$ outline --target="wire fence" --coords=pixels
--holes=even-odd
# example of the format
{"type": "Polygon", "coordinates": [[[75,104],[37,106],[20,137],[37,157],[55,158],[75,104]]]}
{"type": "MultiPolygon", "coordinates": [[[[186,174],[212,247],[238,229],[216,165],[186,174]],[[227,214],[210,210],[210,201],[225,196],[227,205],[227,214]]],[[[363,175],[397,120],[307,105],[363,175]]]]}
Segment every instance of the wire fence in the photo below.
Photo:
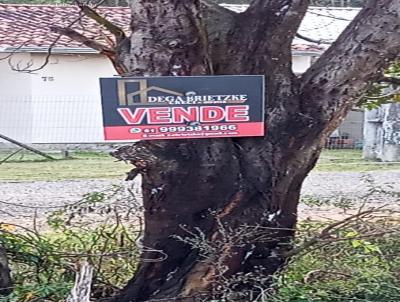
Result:
{"type": "Polygon", "coordinates": [[[8,97],[4,96],[0,97],[0,133],[18,141],[29,144],[51,144],[86,143],[100,143],[104,142],[102,126],[102,113],[100,97],[95,95],[61,96],[31,95],[33,96],[12,96],[8,97]]]}
{"type": "MultiPolygon", "coordinates": [[[[100,95],[31,95],[29,96],[0,96],[0,166],[6,162],[24,162],[68,158],[70,152],[75,150],[100,152],[107,151],[114,148],[113,144],[122,142],[105,142],[103,134],[102,111],[100,95]],[[49,156],[37,154],[23,147],[24,144],[43,151],[49,156]],[[22,146],[14,144],[1,138],[5,136],[22,144],[22,146]]],[[[359,111],[352,111],[347,118],[325,143],[325,148],[331,150],[342,149],[361,150],[363,146],[363,129],[364,113],[359,111]]],[[[361,153],[356,155],[361,159],[361,153]]]]}
{"type": "MultiPolygon", "coordinates": [[[[29,96],[0,96],[0,133],[17,141],[28,144],[47,144],[51,145],[60,144],[92,144],[105,143],[102,122],[102,111],[100,95],[31,95],[29,96]]],[[[329,149],[361,149],[363,144],[362,140],[364,113],[360,111],[352,111],[347,118],[342,124],[331,136],[326,143],[325,147],[329,149]]],[[[0,146],[6,142],[0,138],[0,146]]]]}
{"type": "Polygon", "coordinates": [[[340,137],[332,137],[328,138],[328,139],[324,146],[327,149],[350,149],[361,150],[363,147],[363,143],[362,139],[356,139],[348,138],[347,136],[344,136],[340,137]]]}
{"type": "Polygon", "coordinates": [[[364,116],[364,111],[358,110],[351,111],[346,118],[341,124],[331,135],[327,140],[325,144],[325,149],[355,149],[359,150],[363,148],[363,144],[364,116]]]}

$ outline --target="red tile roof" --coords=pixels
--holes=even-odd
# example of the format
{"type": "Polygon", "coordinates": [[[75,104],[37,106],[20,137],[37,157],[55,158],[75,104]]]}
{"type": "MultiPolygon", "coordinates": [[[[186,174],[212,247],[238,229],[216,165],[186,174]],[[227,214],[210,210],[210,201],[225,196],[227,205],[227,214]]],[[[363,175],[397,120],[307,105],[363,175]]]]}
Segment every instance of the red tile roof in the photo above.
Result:
{"type": "MultiPolygon", "coordinates": [[[[94,21],[85,16],[80,18],[80,10],[77,6],[57,5],[24,5],[0,4],[0,49],[17,48],[34,51],[45,51],[60,36],[51,32],[49,28],[55,25],[63,27],[69,26],[71,22],[78,20],[71,27],[89,37],[95,37],[99,41],[105,41],[104,37],[110,35],[105,29],[101,29],[94,21]]],[[[130,9],[126,7],[101,7],[97,9],[98,13],[128,31],[130,20],[130,9]]],[[[77,51],[91,51],[88,48],[66,37],[61,37],[54,46],[54,50],[59,51],[64,50],[70,52],[77,51]]],[[[321,52],[323,49],[319,46],[307,44],[299,44],[297,43],[293,45],[293,51],[310,52],[321,52]]]]}
{"type": "MultiPolygon", "coordinates": [[[[101,28],[92,20],[87,17],[79,18],[80,14],[80,9],[76,6],[36,5],[20,5],[0,4],[0,48],[14,47],[34,48],[47,48],[58,38],[58,34],[52,33],[49,28],[55,25],[63,27],[69,26],[73,21],[80,19],[71,27],[82,33],[89,37],[96,37],[97,40],[104,40],[103,35],[108,32],[101,28]]],[[[126,7],[103,7],[96,9],[100,14],[116,24],[127,28],[130,21],[130,10],[126,7]]],[[[86,47],[66,37],[61,37],[56,43],[55,48],[70,49],[85,49],[86,47]]]]}

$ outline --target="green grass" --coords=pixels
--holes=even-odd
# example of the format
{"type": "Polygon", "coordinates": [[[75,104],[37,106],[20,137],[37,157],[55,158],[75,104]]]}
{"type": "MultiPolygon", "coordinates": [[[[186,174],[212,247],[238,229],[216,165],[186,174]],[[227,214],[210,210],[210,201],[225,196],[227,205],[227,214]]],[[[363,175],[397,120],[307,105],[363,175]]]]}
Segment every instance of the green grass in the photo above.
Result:
{"type": "MultiPolygon", "coordinates": [[[[99,179],[124,178],[126,172],[130,170],[131,166],[121,162],[117,162],[110,156],[106,153],[98,152],[75,152],[71,154],[72,159],[62,159],[60,153],[50,154],[58,160],[50,161],[29,152],[22,152],[14,156],[6,162],[0,165],[0,181],[15,181],[56,180],[81,179],[99,179]]],[[[400,163],[393,164],[362,160],[362,152],[359,150],[324,150],[315,171],[324,172],[333,172],[356,171],[363,172],[385,170],[400,170],[400,163]]],[[[0,152],[0,162],[11,153],[0,152]]]]}
{"type": "MultiPolygon", "coordinates": [[[[19,154],[12,158],[8,161],[0,165],[0,181],[23,181],[46,180],[90,179],[103,179],[118,178],[123,179],[126,172],[130,170],[131,166],[123,162],[117,162],[112,157],[105,153],[82,152],[72,153],[72,159],[61,159],[61,155],[57,154],[52,155],[58,160],[50,161],[42,158],[34,154],[25,154],[22,158],[19,154]]],[[[0,153],[0,161],[6,157],[8,153],[0,153]]]]}
{"type": "Polygon", "coordinates": [[[316,171],[325,172],[343,172],[348,171],[363,172],[385,170],[400,170],[400,163],[387,163],[374,161],[370,161],[362,159],[362,150],[323,150],[318,163],[315,169],[316,171]]]}

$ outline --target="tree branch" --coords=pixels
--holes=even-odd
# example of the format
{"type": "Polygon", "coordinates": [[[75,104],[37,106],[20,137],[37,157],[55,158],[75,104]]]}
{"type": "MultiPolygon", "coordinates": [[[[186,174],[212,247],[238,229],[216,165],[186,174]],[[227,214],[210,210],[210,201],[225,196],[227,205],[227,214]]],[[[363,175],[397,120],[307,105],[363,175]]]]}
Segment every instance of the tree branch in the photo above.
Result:
{"type": "Polygon", "coordinates": [[[367,96],[366,98],[369,100],[381,100],[387,98],[393,97],[400,94],[400,89],[395,89],[397,90],[394,90],[389,93],[377,96],[367,96]]]}
{"type": "Polygon", "coordinates": [[[399,15],[400,5],[399,0],[371,0],[328,50],[321,57],[301,78],[301,101],[302,114],[310,117],[313,121],[313,125],[322,124],[326,126],[325,135],[334,129],[348,111],[371,86],[375,82],[381,77],[383,71],[400,54],[400,19],[399,15]]]}
{"type": "Polygon", "coordinates": [[[83,13],[88,17],[95,21],[99,24],[103,26],[109,31],[116,37],[117,44],[125,39],[126,39],[126,35],[124,31],[122,29],[111,22],[97,13],[95,10],[88,6],[79,2],[77,2],[77,4],[83,13]]]}
{"type": "MultiPolygon", "coordinates": [[[[27,63],[25,67],[21,68],[20,69],[19,62],[16,67],[12,62],[12,55],[8,57],[8,61],[10,68],[14,71],[28,73],[33,73],[37,71],[42,70],[50,62],[50,58],[52,54],[53,49],[56,45],[62,36],[60,33],[52,42],[49,46],[47,52],[46,56],[43,63],[40,66],[36,68],[30,68],[34,65],[33,61],[27,63]]],[[[82,16],[82,13],[79,13],[77,18],[70,22],[66,28],[69,28],[81,20],[82,16]]],[[[96,7],[102,3],[100,2],[96,7]]],[[[21,45],[22,48],[25,45],[21,45]]]]}
{"type": "Polygon", "coordinates": [[[289,251],[284,255],[287,257],[292,257],[303,252],[307,250],[311,247],[324,240],[328,239],[337,231],[344,228],[346,226],[351,223],[353,223],[369,215],[382,211],[384,207],[380,207],[378,208],[374,208],[366,210],[350,216],[342,220],[336,221],[326,227],[316,236],[307,240],[301,245],[289,251]]]}
{"type": "Polygon", "coordinates": [[[288,38],[293,38],[303,18],[307,11],[309,1],[305,0],[254,0],[244,14],[247,16],[264,16],[265,22],[269,24],[269,30],[272,24],[275,28],[275,32],[286,33],[288,38]]]}
{"type": "Polygon", "coordinates": [[[57,26],[52,26],[51,25],[50,30],[55,33],[66,36],[75,41],[79,42],[88,47],[98,51],[101,53],[113,53],[114,51],[106,46],[93,40],[93,39],[88,38],[85,36],[70,28],[65,28],[57,26]]]}
{"type": "Polygon", "coordinates": [[[297,33],[295,36],[300,39],[313,43],[320,44],[325,44],[329,45],[332,44],[332,43],[326,40],[320,39],[322,40],[316,40],[305,36],[301,34],[297,33]]]}
{"type": "Polygon", "coordinates": [[[12,61],[13,57],[12,55],[8,57],[8,64],[13,71],[32,74],[36,72],[37,71],[41,70],[49,64],[53,49],[60,39],[62,35],[58,35],[53,41],[50,45],[47,50],[47,53],[43,63],[38,67],[36,68],[31,68],[34,64],[33,60],[31,60],[23,67],[20,66],[20,62],[18,62],[15,66],[12,61]]]}
{"type": "Polygon", "coordinates": [[[108,57],[114,66],[114,67],[119,74],[127,73],[125,69],[119,62],[117,58],[116,50],[107,46],[97,42],[85,36],[70,28],[64,28],[56,26],[50,27],[51,31],[57,33],[61,36],[62,35],[66,36],[73,40],[81,43],[88,47],[98,51],[102,54],[108,57]]]}
{"type": "Polygon", "coordinates": [[[292,71],[292,43],[295,35],[307,11],[308,5],[308,0],[257,0],[252,2],[247,11],[236,16],[236,26],[229,38],[229,50],[223,59],[219,72],[225,74],[266,74],[267,98],[269,97],[269,107],[273,108],[279,103],[277,96],[290,95],[292,91],[292,86],[295,76],[292,71]]]}
{"type": "Polygon", "coordinates": [[[386,83],[396,85],[400,85],[400,78],[387,77],[383,77],[377,81],[380,83],[386,83]]]}
{"type": "Polygon", "coordinates": [[[277,56],[283,52],[290,53],[292,41],[297,32],[300,25],[307,11],[308,5],[308,0],[295,0],[291,1],[283,0],[255,0],[250,5],[248,9],[242,14],[237,17],[241,22],[237,30],[248,40],[258,42],[258,46],[253,43],[247,47],[246,51],[252,47],[260,50],[272,55],[277,56]]]}

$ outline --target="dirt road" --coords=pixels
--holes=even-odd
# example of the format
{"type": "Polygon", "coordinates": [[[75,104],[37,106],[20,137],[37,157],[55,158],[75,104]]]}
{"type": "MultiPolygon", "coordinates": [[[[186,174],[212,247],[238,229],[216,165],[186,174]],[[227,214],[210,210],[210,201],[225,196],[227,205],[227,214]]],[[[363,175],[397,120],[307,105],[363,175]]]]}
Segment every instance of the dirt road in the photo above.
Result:
{"type": "MultiPolygon", "coordinates": [[[[24,182],[0,182],[0,220],[5,221],[25,222],[31,221],[36,211],[39,218],[47,212],[67,204],[71,204],[80,200],[84,194],[96,191],[102,191],[114,185],[134,185],[118,180],[67,180],[63,181],[56,181],[50,182],[46,181],[24,182]]],[[[323,199],[327,200],[332,199],[356,199],[367,194],[371,186],[370,182],[372,179],[376,187],[381,187],[388,190],[400,192],[400,171],[384,171],[369,173],[370,181],[363,180],[367,174],[354,172],[331,172],[311,173],[304,183],[303,190],[303,196],[313,199],[323,199]]],[[[307,206],[303,204],[300,208],[300,213],[303,218],[327,215],[335,215],[336,212],[332,212],[332,207],[325,206],[321,208],[307,206]]],[[[389,201],[387,196],[373,197],[373,203],[379,204],[384,203],[389,201]]],[[[138,183],[135,184],[135,192],[139,195],[138,183]]]]}

